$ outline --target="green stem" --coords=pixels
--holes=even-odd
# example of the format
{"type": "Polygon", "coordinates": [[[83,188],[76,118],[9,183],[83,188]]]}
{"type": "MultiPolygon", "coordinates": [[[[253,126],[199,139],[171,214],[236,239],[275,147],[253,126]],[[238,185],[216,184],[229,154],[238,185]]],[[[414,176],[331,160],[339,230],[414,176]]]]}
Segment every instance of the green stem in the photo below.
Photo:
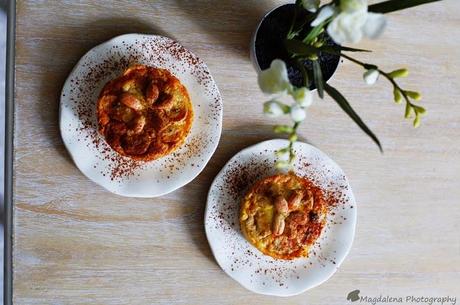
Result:
{"type": "Polygon", "coordinates": [[[396,82],[389,74],[379,69],[378,68],[379,73],[381,73],[385,78],[391,82],[396,89],[400,91],[400,92],[404,98],[407,104],[409,104],[411,107],[415,105],[414,104],[410,102],[410,101],[406,93],[405,92],[396,82]]]}
{"type": "Polygon", "coordinates": [[[306,36],[302,41],[303,42],[307,44],[311,44],[323,31],[325,26],[333,19],[331,18],[327,20],[326,20],[320,24],[310,30],[306,36]]]}
{"type": "Polygon", "coordinates": [[[389,74],[379,68],[375,65],[365,63],[355,59],[345,54],[341,53],[339,55],[357,64],[362,66],[366,69],[374,69],[376,70],[386,78],[394,87],[400,91],[406,102],[408,104],[411,106],[414,104],[410,102],[410,100],[405,92],[389,74]]]}
{"type": "MultiPolygon", "coordinates": [[[[368,70],[371,69],[377,69],[379,68],[375,65],[362,62],[347,55],[342,53],[343,52],[337,52],[336,54],[349,60],[357,64],[362,66],[366,69],[368,70]]],[[[327,50],[326,52],[328,52],[327,50]]]]}
{"type": "MultiPolygon", "coordinates": [[[[290,153],[289,159],[289,163],[291,164],[295,157],[295,154],[293,149],[293,145],[295,141],[290,141],[290,143],[288,147],[289,149],[289,155],[290,153]]],[[[293,132],[290,134],[294,134],[297,135],[297,130],[300,124],[300,122],[295,122],[293,126],[293,132]]]]}

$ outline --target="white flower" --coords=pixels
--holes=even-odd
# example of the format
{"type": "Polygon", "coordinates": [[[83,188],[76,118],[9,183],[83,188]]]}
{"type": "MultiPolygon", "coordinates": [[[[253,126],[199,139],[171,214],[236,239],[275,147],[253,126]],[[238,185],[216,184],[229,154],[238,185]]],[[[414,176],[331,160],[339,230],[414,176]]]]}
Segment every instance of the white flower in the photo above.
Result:
{"type": "Polygon", "coordinates": [[[316,12],[320,4],[320,0],[303,0],[302,3],[303,7],[307,10],[311,12],[316,12]]]}
{"type": "Polygon", "coordinates": [[[355,11],[357,12],[347,13],[343,12],[336,16],[327,27],[327,31],[334,41],[339,44],[350,43],[355,43],[361,40],[363,35],[362,29],[366,21],[367,16],[367,12],[363,11],[355,11]]]}
{"type": "Polygon", "coordinates": [[[269,69],[267,69],[259,73],[258,78],[258,82],[261,89],[263,93],[269,94],[282,93],[290,89],[291,85],[288,76],[286,65],[282,60],[276,59],[272,61],[269,69]]]}
{"type": "Polygon", "coordinates": [[[336,8],[330,5],[328,6],[324,6],[320,11],[315,19],[311,22],[311,26],[314,27],[319,25],[326,20],[332,16],[336,13],[336,8]]]}
{"type": "Polygon", "coordinates": [[[301,88],[295,90],[292,94],[293,97],[297,103],[299,105],[302,107],[308,107],[312,104],[313,100],[312,94],[311,93],[309,89],[305,87],[301,87],[301,88]]]}
{"type": "Polygon", "coordinates": [[[334,18],[328,26],[327,31],[334,41],[339,44],[352,43],[356,43],[360,41],[363,36],[373,39],[377,38],[382,33],[386,23],[386,21],[382,14],[368,13],[367,0],[341,0],[340,13],[336,16],[334,18]]]}
{"type": "Polygon", "coordinates": [[[363,28],[363,32],[365,36],[371,39],[375,39],[379,37],[383,32],[384,29],[386,25],[386,20],[383,14],[372,13],[368,13],[366,23],[365,23],[363,28]]]}
{"type": "Polygon", "coordinates": [[[296,122],[300,122],[304,120],[306,116],[306,112],[305,111],[302,107],[297,104],[295,104],[291,107],[290,114],[290,115],[293,121],[296,122]]]}
{"type": "Polygon", "coordinates": [[[263,109],[264,113],[265,114],[270,117],[277,117],[282,115],[285,113],[283,107],[283,105],[279,102],[275,100],[271,100],[269,101],[264,103],[263,109]]]}
{"type": "Polygon", "coordinates": [[[379,77],[379,71],[375,69],[369,69],[364,73],[363,78],[366,83],[366,84],[371,85],[375,84],[379,77]]]}

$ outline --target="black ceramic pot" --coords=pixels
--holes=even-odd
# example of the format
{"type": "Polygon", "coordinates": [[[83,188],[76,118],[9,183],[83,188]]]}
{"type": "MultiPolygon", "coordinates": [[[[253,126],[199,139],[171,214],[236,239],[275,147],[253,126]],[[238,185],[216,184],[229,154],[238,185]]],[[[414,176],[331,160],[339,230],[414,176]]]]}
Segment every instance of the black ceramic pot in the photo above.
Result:
{"type": "MultiPolygon", "coordinates": [[[[308,18],[311,13],[304,9],[298,7],[294,4],[286,4],[278,7],[266,14],[259,24],[254,34],[251,44],[251,58],[255,67],[258,72],[269,68],[271,63],[275,59],[281,59],[287,64],[289,79],[293,85],[299,87],[303,86],[303,77],[297,63],[289,57],[289,55],[284,46],[284,42],[297,9],[298,23],[308,18]]],[[[339,56],[326,53],[320,53],[319,58],[324,81],[328,81],[336,71],[340,60],[339,56]]],[[[312,62],[306,59],[303,63],[309,74],[312,75],[312,62]]],[[[333,46],[337,44],[325,33],[323,33],[327,46],[333,46]]],[[[299,36],[305,38],[310,28],[306,26],[299,36]]],[[[310,76],[309,87],[312,90],[316,88],[310,76]]]]}

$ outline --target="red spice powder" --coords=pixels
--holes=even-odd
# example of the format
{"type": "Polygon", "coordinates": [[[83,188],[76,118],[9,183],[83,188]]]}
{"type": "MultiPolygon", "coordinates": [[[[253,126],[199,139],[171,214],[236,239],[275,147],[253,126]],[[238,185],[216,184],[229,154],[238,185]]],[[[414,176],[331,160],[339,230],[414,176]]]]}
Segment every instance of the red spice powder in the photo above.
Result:
{"type": "MultiPolygon", "coordinates": [[[[172,72],[192,74],[193,78],[204,87],[205,93],[213,102],[209,105],[210,114],[207,118],[198,117],[194,120],[200,120],[201,125],[212,126],[211,120],[220,120],[222,109],[221,97],[206,67],[202,61],[179,44],[167,38],[145,36],[134,41],[123,41],[104,50],[98,49],[91,52],[83,58],[80,71],[85,71],[77,74],[70,80],[69,99],[73,109],[79,120],[79,125],[70,127],[80,135],[77,141],[82,142],[92,150],[100,161],[93,164],[93,168],[101,168],[101,174],[108,177],[112,180],[121,182],[125,178],[139,176],[142,170],[148,166],[148,162],[136,161],[118,154],[111,149],[97,130],[96,105],[99,92],[106,82],[118,76],[131,65],[138,63],[142,63],[165,68],[172,72]],[[104,168],[101,164],[107,164],[104,168]]],[[[183,149],[154,162],[159,162],[165,173],[165,178],[169,178],[175,173],[192,162],[196,163],[205,161],[204,153],[207,147],[217,144],[215,139],[209,136],[217,131],[210,130],[201,130],[190,135],[185,144],[183,149]]],[[[201,107],[202,101],[192,101],[194,107],[201,107]]]]}

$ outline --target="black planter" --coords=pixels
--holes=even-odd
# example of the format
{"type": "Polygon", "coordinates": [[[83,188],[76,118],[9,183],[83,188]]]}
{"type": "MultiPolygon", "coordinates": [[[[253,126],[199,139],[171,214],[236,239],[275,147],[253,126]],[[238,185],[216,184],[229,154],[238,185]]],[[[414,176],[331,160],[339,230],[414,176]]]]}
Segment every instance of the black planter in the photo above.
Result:
{"type": "MultiPolygon", "coordinates": [[[[289,79],[293,85],[299,87],[303,86],[303,77],[297,62],[291,59],[284,46],[284,43],[296,10],[298,15],[297,21],[299,23],[309,17],[311,13],[304,9],[299,8],[294,4],[285,4],[269,12],[260,23],[254,35],[251,47],[251,56],[256,67],[261,70],[269,69],[271,62],[275,59],[281,59],[287,64],[289,79]]],[[[328,81],[335,72],[338,66],[340,58],[339,56],[326,53],[320,53],[319,58],[324,80],[328,81]]],[[[312,62],[306,59],[303,63],[309,75],[312,75],[312,62]]],[[[337,44],[325,33],[323,33],[327,46],[333,46],[337,44]]],[[[305,29],[300,33],[300,37],[305,37],[310,28],[305,25],[305,29]]],[[[309,87],[311,91],[316,88],[310,76],[309,83],[309,87]]]]}

